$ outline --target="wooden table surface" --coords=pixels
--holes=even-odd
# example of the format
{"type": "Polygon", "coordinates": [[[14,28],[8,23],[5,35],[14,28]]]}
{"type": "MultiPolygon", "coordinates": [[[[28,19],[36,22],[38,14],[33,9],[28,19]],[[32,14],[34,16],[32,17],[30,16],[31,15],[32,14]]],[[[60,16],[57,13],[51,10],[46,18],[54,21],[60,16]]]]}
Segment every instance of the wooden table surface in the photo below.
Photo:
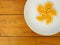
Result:
{"type": "Polygon", "coordinates": [[[0,45],[60,45],[60,33],[58,33],[54,35],[48,37],[39,35],[33,32],[26,24],[24,18],[24,7],[26,0],[0,0],[0,45]]]}

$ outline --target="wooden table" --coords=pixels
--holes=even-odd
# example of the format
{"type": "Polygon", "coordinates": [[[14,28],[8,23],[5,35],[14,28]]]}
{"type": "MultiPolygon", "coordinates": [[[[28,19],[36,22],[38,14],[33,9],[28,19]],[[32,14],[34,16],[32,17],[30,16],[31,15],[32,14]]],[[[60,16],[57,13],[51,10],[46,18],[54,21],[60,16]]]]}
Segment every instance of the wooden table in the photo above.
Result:
{"type": "Polygon", "coordinates": [[[26,24],[24,18],[24,10],[23,12],[24,8],[24,5],[26,1],[27,0],[0,0],[0,45],[60,45],[60,33],[58,33],[54,35],[47,37],[39,35],[33,32],[26,24]]]}

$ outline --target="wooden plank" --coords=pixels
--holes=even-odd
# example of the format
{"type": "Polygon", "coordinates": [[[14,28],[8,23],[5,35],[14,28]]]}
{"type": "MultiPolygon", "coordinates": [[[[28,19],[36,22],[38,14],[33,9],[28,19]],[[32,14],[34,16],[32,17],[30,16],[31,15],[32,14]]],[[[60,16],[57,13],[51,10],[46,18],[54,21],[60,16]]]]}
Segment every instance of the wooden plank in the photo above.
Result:
{"type": "Polygon", "coordinates": [[[0,45],[60,45],[60,37],[0,37],[0,45]]]}
{"type": "Polygon", "coordinates": [[[34,33],[30,30],[32,29],[29,29],[24,20],[24,19],[23,15],[0,15],[0,35],[3,36],[36,36],[38,35],[34,33]]]}
{"type": "Polygon", "coordinates": [[[0,37],[0,45],[9,45],[10,43],[9,44],[9,39],[6,37],[2,38],[4,37],[0,37]]]}
{"type": "Polygon", "coordinates": [[[13,45],[36,45],[36,39],[35,41],[36,38],[24,37],[19,37],[17,38],[10,38],[10,44],[13,45]]]}
{"type": "Polygon", "coordinates": [[[40,39],[40,37],[36,39],[37,41],[37,45],[41,45],[39,44],[44,45],[60,45],[60,37],[41,37],[40,39]]]}
{"type": "Polygon", "coordinates": [[[25,1],[26,0],[0,0],[0,14],[23,14],[24,7],[25,1]]]}
{"type": "MultiPolygon", "coordinates": [[[[42,36],[40,35],[39,35],[35,33],[27,26],[25,22],[24,17],[23,15],[0,15],[0,35],[3,36],[42,36]]],[[[60,36],[60,33],[57,34],[53,36],[60,36]]]]}

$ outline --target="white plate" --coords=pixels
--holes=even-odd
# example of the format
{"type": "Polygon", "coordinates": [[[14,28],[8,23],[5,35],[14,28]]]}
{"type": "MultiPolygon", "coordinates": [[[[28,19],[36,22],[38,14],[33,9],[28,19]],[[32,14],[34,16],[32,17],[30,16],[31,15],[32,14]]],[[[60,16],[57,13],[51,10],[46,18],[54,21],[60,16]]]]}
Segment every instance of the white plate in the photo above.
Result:
{"type": "Polygon", "coordinates": [[[57,33],[60,31],[60,0],[28,0],[25,5],[24,12],[24,17],[27,24],[32,30],[33,31],[37,33],[45,36],[49,36],[57,33]],[[46,25],[44,22],[40,22],[36,20],[36,15],[37,17],[38,13],[36,9],[37,5],[40,4],[45,4],[43,3],[48,2],[51,1],[54,3],[54,8],[56,8],[57,14],[56,18],[55,16],[53,21],[50,25],[46,25]]]}

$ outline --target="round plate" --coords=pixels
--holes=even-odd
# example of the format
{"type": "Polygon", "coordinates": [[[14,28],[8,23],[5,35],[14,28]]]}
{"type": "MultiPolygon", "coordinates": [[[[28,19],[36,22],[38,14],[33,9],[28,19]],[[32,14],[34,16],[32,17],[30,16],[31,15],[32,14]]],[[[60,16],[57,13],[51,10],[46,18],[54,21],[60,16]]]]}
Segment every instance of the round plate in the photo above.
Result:
{"type": "Polygon", "coordinates": [[[60,7],[59,3],[60,5],[60,0],[56,1],[58,0],[28,0],[25,5],[24,12],[24,17],[27,24],[32,30],[33,31],[37,33],[45,36],[49,36],[57,33],[60,31],[59,28],[60,30],[60,12],[59,14],[60,10],[58,9],[60,9],[59,5],[60,7]],[[42,4],[42,5],[47,2],[49,2],[50,1],[54,3],[54,8],[55,8],[57,12],[57,16],[55,17],[54,17],[53,21],[50,25],[46,25],[45,22],[40,22],[36,20],[36,16],[38,16],[39,15],[37,11],[37,5],[42,4]]]}

